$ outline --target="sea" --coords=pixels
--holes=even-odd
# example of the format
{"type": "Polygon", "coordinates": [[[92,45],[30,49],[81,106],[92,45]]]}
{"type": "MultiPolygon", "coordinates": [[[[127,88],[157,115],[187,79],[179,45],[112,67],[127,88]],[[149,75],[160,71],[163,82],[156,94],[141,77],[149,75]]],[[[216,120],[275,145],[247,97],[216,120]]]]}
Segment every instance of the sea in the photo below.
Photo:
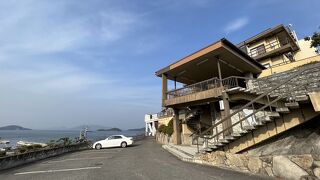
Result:
{"type": "MultiPolygon", "coordinates": [[[[75,130],[0,130],[0,140],[7,140],[11,143],[7,146],[16,147],[16,143],[19,141],[28,141],[33,142],[46,143],[50,141],[51,140],[57,140],[63,137],[68,137],[73,140],[74,139],[80,135],[80,129],[79,131],[75,130]]],[[[122,132],[114,131],[91,131],[87,132],[87,139],[93,141],[93,142],[104,139],[110,136],[111,135],[124,135],[130,137],[135,137],[144,134],[144,131],[120,131],[122,132]]],[[[4,147],[6,145],[0,145],[0,147],[4,147]]]]}

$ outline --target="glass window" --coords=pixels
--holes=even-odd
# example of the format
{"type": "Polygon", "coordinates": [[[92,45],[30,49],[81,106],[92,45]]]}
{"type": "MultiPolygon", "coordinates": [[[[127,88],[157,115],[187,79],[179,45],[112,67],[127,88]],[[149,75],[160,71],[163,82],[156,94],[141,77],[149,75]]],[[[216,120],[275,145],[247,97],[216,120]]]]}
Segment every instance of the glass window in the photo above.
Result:
{"type": "Polygon", "coordinates": [[[261,46],[257,46],[257,47],[250,50],[250,54],[252,58],[253,57],[266,53],[266,50],[264,45],[259,45],[261,46]]]}
{"type": "Polygon", "coordinates": [[[115,139],[114,136],[109,136],[108,139],[111,140],[111,139],[115,139]]]}
{"type": "Polygon", "coordinates": [[[114,139],[122,139],[122,137],[120,136],[114,136],[114,139]]]}

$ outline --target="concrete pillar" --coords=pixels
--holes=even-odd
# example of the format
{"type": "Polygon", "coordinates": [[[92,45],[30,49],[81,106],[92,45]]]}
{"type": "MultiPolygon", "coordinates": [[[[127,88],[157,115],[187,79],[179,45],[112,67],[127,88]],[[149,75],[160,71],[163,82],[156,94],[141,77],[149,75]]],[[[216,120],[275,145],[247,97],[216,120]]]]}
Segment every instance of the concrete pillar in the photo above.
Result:
{"type": "Polygon", "coordinates": [[[167,95],[168,87],[167,80],[167,76],[166,74],[162,74],[162,106],[165,106],[165,100],[167,100],[167,95]]]}
{"type": "MultiPolygon", "coordinates": [[[[222,98],[224,106],[224,110],[221,111],[221,119],[222,119],[230,115],[230,108],[229,104],[228,95],[225,91],[222,94],[222,98]]],[[[222,74],[221,70],[219,57],[217,57],[217,61],[218,73],[220,81],[220,85],[221,87],[223,86],[222,81],[222,74]]],[[[230,117],[229,119],[228,119],[222,123],[223,129],[224,129],[232,124],[231,119],[230,117]]],[[[232,133],[232,129],[229,130],[224,132],[224,135],[228,135],[232,133]]]]}
{"type": "Polygon", "coordinates": [[[181,132],[179,118],[179,111],[178,109],[174,109],[173,125],[173,132],[172,136],[173,140],[173,143],[177,145],[180,144],[181,144],[181,132]]]}
{"type": "MultiPolygon", "coordinates": [[[[227,93],[225,92],[223,92],[222,97],[223,98],[224,110],[221,111],[221,119],[225,119],[224,118],[229,116],[230,114],[230,107],[227,93]]],[[[225,120],[222,124],[223,129],[225,129],[230,126],[231,126],[232,122],[230,117],[229,119],[225,120]]],[[[224,132],[224,135],[230,135],[232,132],[232,128],[230,129],[229,130],[224,132]]]]}

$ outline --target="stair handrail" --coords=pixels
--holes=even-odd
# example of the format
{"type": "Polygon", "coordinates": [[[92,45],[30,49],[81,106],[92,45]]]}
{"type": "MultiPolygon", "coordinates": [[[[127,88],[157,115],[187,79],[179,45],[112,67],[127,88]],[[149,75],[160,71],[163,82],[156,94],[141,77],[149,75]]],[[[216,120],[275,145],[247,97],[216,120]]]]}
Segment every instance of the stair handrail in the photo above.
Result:
{"type": "MultiPolygon", "coordinates": [[[[236,111],[227,116],[228,117],[223,118],[218,122],[213,125],[209,128],[202,132],[198,135],[195,136],[193,140],[202,136],[206,133],[213,129],[222,123],[226,121],[235,115],[252,105],[257,101],[271,93],[273,91],[284,85],[288,82],[292,80],[294,78],[300,75],[304,72],[311,69],[318,68],[320,67],[320,64],[317,65],[312,67],[301,68],[292,75],[286,79],[281,83],[275,86],[269,90],[260,95],[249,102],[236,111]]],[[[280,98],[276,98],[275,100],[280,100],[282,96],[280,94],[280,98]]],[[[264,105],[267,107],[270,105],[264,105]]],[[[253,114],[249,115],[252,116],[253,114]]],[[[248,118],[247,116],[246,118],[248,118]]]]}

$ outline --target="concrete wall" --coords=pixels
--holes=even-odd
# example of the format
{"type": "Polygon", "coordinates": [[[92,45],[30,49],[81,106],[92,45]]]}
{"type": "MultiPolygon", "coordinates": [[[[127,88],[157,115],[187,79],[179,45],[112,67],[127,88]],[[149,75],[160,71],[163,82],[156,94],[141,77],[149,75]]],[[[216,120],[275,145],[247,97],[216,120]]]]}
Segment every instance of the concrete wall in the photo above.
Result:
{"type": "Polygon", "coordinates": [[[257,77],[260,78],[268,76],[272,74],[278,73],[290,70],[302,65],[314,62],[320,62],[320,55],[315,55],[317,56],[314,56],[303,59],[296,60],[295,62],[290,63],[281,65],[274,67],[272,67],[262,71],[262,73],[257,77]]]}
{"type": "Polygon", "coordinates": [[[33,162],[51,157],[63,154],[69,152],[70,152],[87,149],[88,147],[87,143],[81,143],[83,144],[72,145],[65,147],[61,147],[49,149],[40,150],[32,152],[29,152],[17,155],[8,156],[0,158],[0,170],[3,170],[11,168],[25,164],[33,162]]]}

